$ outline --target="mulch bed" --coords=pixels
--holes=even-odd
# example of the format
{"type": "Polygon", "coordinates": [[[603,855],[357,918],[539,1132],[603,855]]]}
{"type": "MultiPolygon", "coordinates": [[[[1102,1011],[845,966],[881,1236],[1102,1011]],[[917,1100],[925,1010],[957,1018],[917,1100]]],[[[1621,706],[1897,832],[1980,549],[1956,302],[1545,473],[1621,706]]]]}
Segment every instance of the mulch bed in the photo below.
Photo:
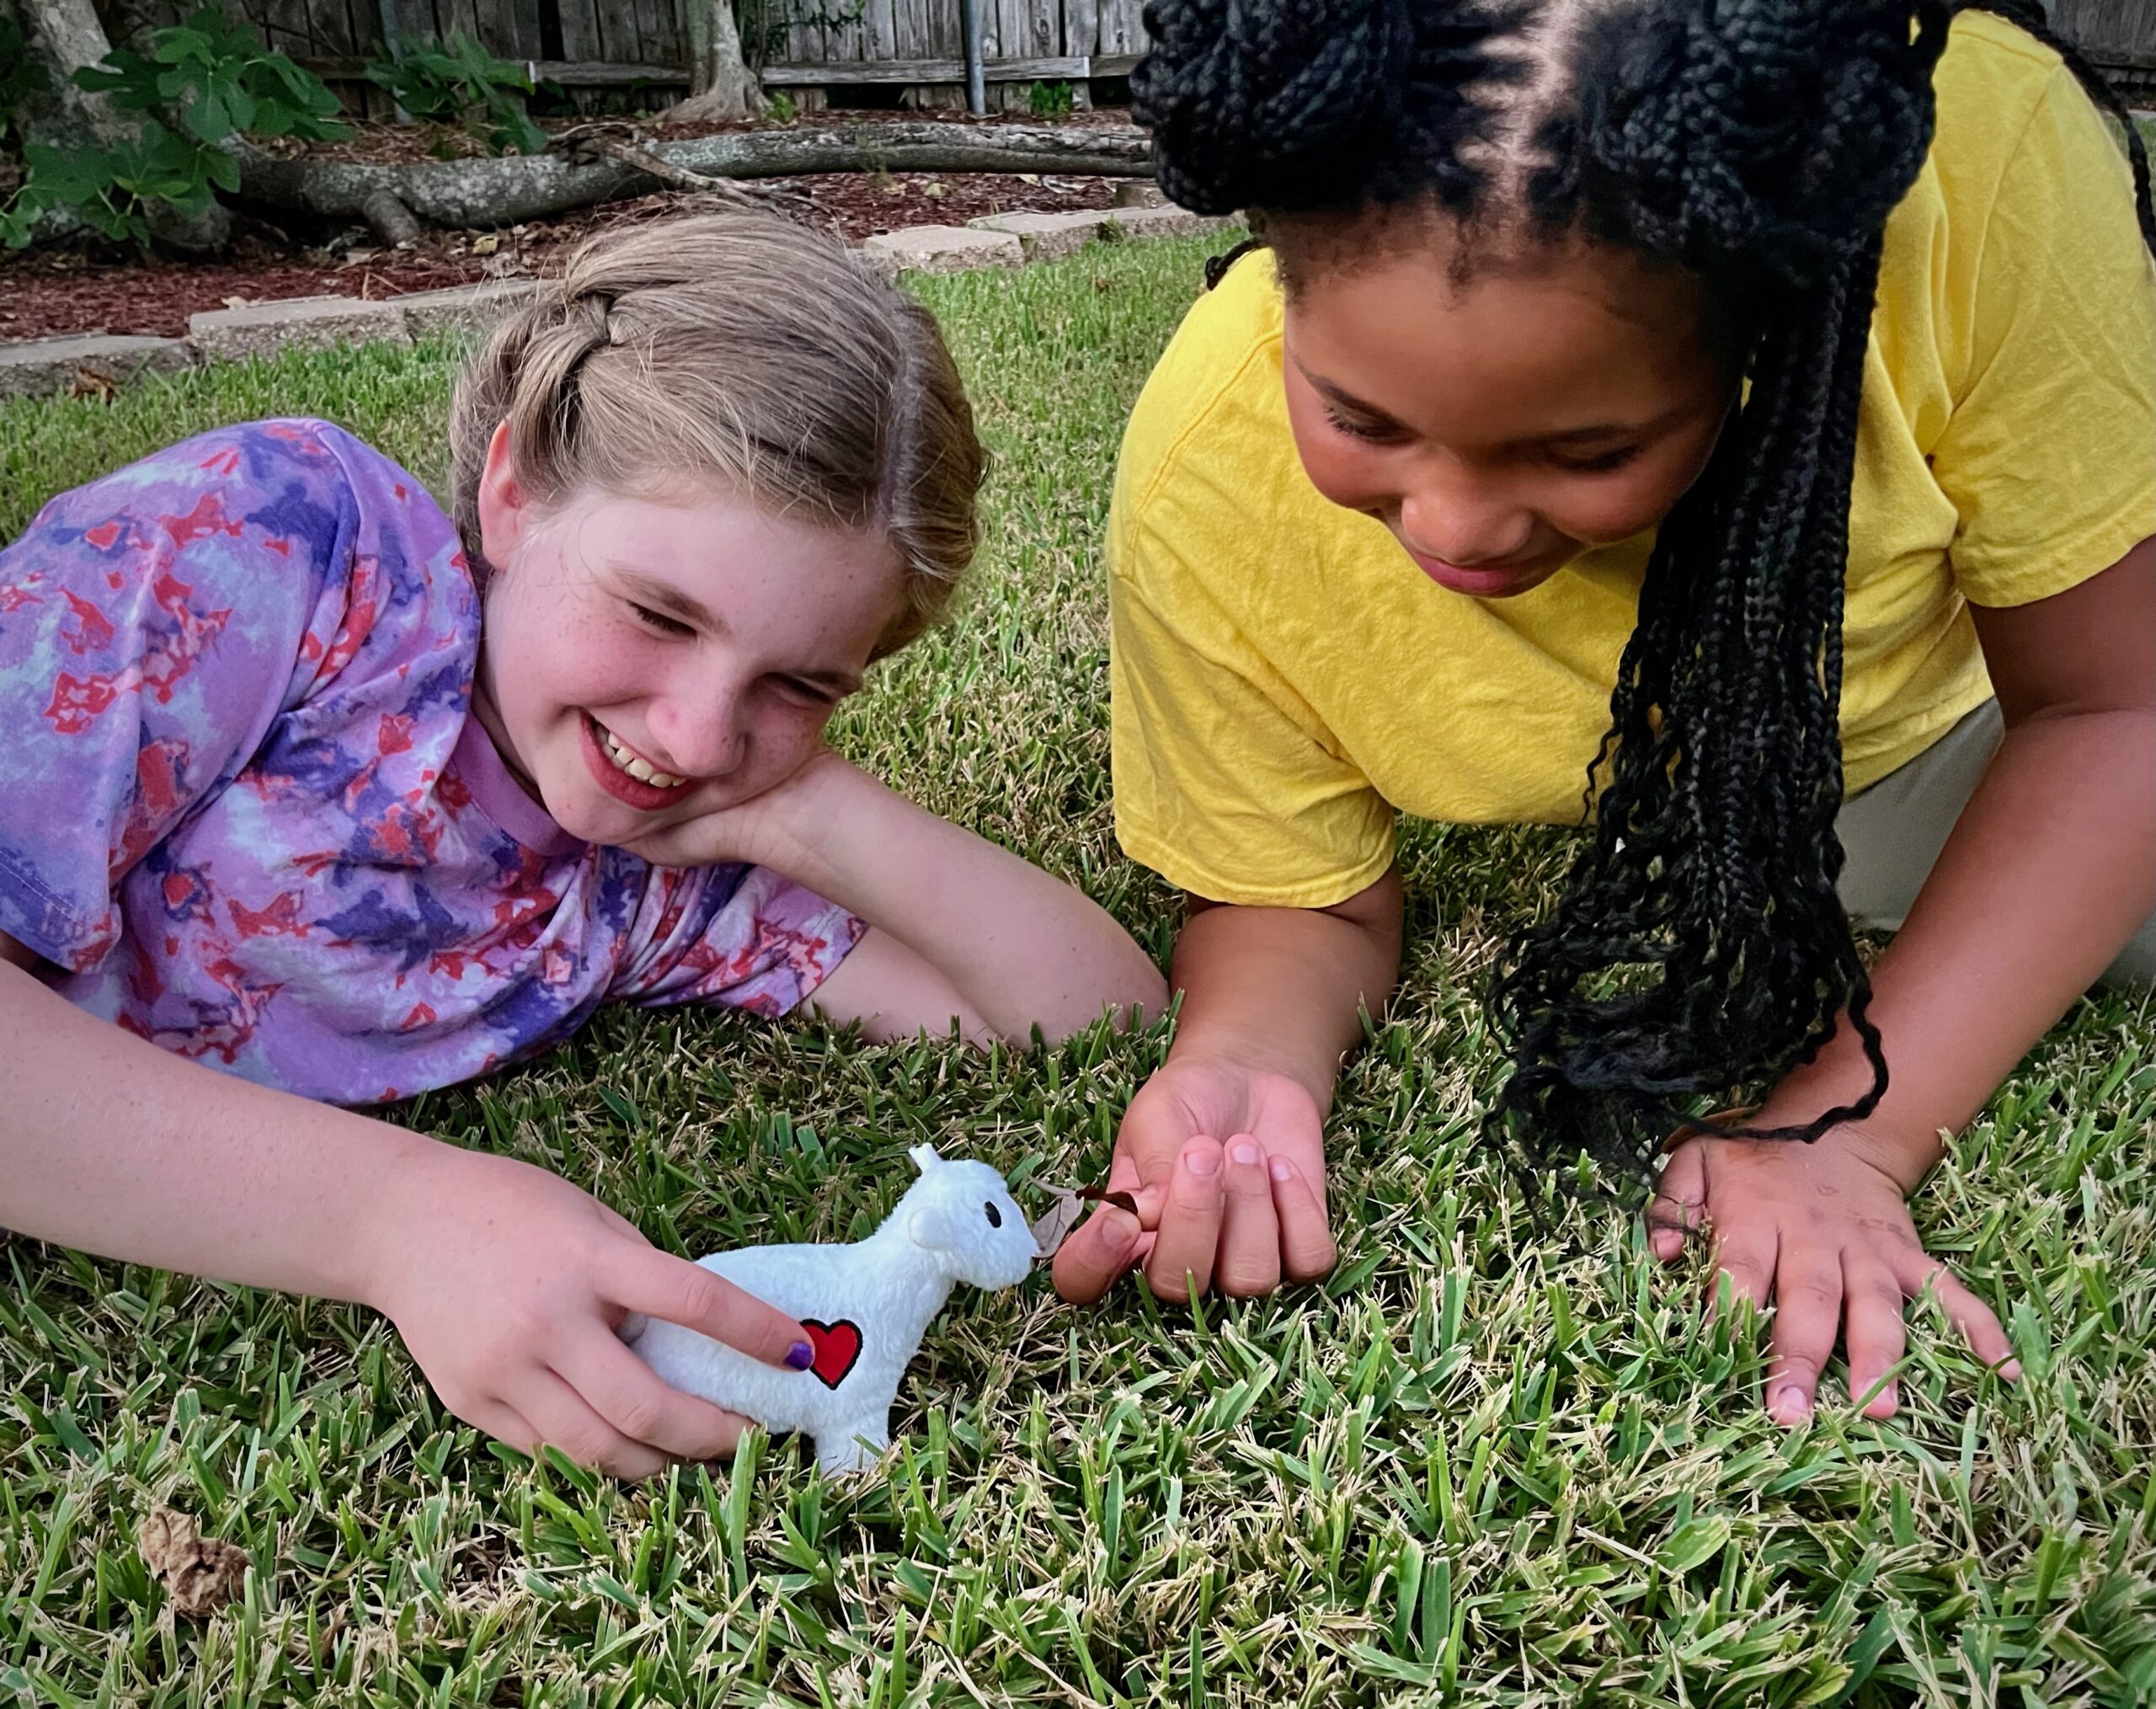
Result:
{"type": "MultiPolygon", "coordinates": [[[[141,256],[133,249],[0,251],[0,340],[101,333],[182,336],[190,314],[226,307],[323,294],[377,299],[499,277],[542,274],[554,259],[591,232],[623,222],[641,222],[723,205],[718,197],[670,192],[606,204],[495,233],[431,232],[414,251],[384,250],[365,228],[320,235],[313,243],[243,215],[232,254],[211,261],[141,256]]],[[[807,198],[812,207],[790,211],[853,242],[889,230],[927,224],[959,224],[986,214],[1026,210],[1059,211],[1107,208],[1119,179],[1080,176],[983,174],[835,174],[766,180],[807,198]]],[[[363,126],[352,141],[318,147],[344,159],[409,160],[464,148],[456,132],[418,126],[363,126]]],[[[671,130],[653,124],[656,134],[678,136],[734,128],[706,125],[671,130]]],[[[797,121],[805,126],[843,121],[844,115],[819,115],[797,121]]],[[[947,123],[994,124],[957,116],[947,123]]]]}

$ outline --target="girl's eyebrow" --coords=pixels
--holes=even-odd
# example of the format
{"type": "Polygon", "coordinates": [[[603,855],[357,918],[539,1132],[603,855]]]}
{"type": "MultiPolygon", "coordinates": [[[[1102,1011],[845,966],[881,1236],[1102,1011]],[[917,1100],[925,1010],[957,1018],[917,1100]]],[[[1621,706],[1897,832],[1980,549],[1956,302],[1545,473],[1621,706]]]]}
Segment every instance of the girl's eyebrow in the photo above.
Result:
{"type": "MultiPolygon", "coordinates": [[[[1608,423],[1590,425],[1535,436],[1532,444],[1560,444],[1648,436],[1685,413],[1681,406],[1645,423],[1608,423]]],[[[1381,425],[1401,425],[1387,411],[1358,398],[1331,382],[1297,365],[1307,383],[1337,408],[1381,425]]]]}

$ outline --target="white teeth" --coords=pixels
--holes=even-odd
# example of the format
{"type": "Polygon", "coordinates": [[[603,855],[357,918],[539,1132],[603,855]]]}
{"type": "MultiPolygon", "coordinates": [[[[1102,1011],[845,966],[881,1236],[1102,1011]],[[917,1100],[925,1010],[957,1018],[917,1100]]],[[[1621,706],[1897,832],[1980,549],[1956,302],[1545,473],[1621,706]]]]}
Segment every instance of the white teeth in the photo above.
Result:
{"type": "Polygon", "coordinates": [[[638,779],[662,788],[679,788],[689,780],[655,770],[648,762],[629,750],[602,726],[597,726],[600,736],[602,750],[616,768],[638,779]]]}

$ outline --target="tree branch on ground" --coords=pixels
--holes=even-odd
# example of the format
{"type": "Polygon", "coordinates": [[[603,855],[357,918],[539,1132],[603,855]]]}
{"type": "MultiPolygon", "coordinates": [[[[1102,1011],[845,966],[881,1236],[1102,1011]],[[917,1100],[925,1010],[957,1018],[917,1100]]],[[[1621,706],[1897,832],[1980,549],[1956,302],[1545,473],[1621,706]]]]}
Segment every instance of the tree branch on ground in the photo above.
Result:
{"type": "Polygon", "coordinates": [[[648,174],[666,186],[688,193],[712,194],[740,208],[768,209],[784,203],[803,211],[814,207],[812,200],[799,193],[754,180],[744,182],[694,171],[652,153],[648,139],[638,128],[625,120],[600,120],[575,126],[555,135],[551,146],[574,159],[606,158],[648,174]]]}
{"type": "Polygon", "coordinates": [[[364,219],[366,198],[386,190],[414,215],[432,225],[454,229],[487,229],[555,216],[592,204],[681,186],[680,173],[693,174],[699,190],[712,190],[713,179],[753,179],[832,172],[998,172],[1142,177],[1151,172],[1146,133],[1133,126],[980,126],[909,122],[802,130],[741,132],[583,151],[604,158],[579,161],[567,152],[388,165],[280,158],[241,142],[242,195],[250,200],[330,218],[364,219]]]}

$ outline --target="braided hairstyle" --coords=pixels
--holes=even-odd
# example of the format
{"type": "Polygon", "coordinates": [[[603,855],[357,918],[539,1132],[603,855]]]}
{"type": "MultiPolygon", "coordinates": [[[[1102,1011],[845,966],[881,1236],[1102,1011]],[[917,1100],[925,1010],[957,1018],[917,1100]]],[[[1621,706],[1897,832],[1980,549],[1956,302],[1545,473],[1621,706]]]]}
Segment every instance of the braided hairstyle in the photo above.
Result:
{"type": "MultiPolygon", "coordinates": [[[[1643,1180],[1672,1128],[1695,1119],[1697,1102],[1776,1078],[1828,1040],[1846,1013],[1873,1071],[1867,1093],[1801,1127],[1721,1130],[1805,1140],[1875,1108],[1887,1081],[1866,975],[1836,889],[1844,857],[1834,823],[1844,795],[1838,719],[1848,516],[1865,357],[1887,218],[1923,168],[1934,131],[1933,72],[1956,9],[1949,0],[1150,0],[1145,14],[1155,48],[1133,73],[1134,109],[1154,134],[1155,171],[1168,195],[1204,213],[1248,209],[1260,233],[1299,215],[1363,216],[1436,207],[1464,234],[1555,242],[1575,232],[1688,269],[1741,324],[1749,398],[1726,425],[1705,470],[1660,526],[1612,700],[1612,725],[1588,775],[1595,820],[1552,912],[1513,937],[1487,999],[1513,1065],[1486,1130],[1518,1167],[1562,1165],[1585,1151],[1617,1179],[1643,1180]]],[[[2156,251],[2146,152],[2117,98],[2024,0],[1986,3],[2055,48],[2126,129],[2144,237],[2156,251]]]]}
{"type": "Polygon", "coordinates": [[[492,573],[481,551],[478,490],[493,436],[504,423],[520,479],[547,505],[588,487],[627,496],[670,498],[718,487],[814,522],[887,532],[899,557],[906,606],[877,647],[879,657],[916,638],[943,608],[978,545],[976,496],[986,465],[961,380],[932,315],[830,238],[770,215],[726,213],[608,229],[586,240],[528,301],[505,316],[461,371],[451,408],[452,507],[477,582],[492,573]]]}

